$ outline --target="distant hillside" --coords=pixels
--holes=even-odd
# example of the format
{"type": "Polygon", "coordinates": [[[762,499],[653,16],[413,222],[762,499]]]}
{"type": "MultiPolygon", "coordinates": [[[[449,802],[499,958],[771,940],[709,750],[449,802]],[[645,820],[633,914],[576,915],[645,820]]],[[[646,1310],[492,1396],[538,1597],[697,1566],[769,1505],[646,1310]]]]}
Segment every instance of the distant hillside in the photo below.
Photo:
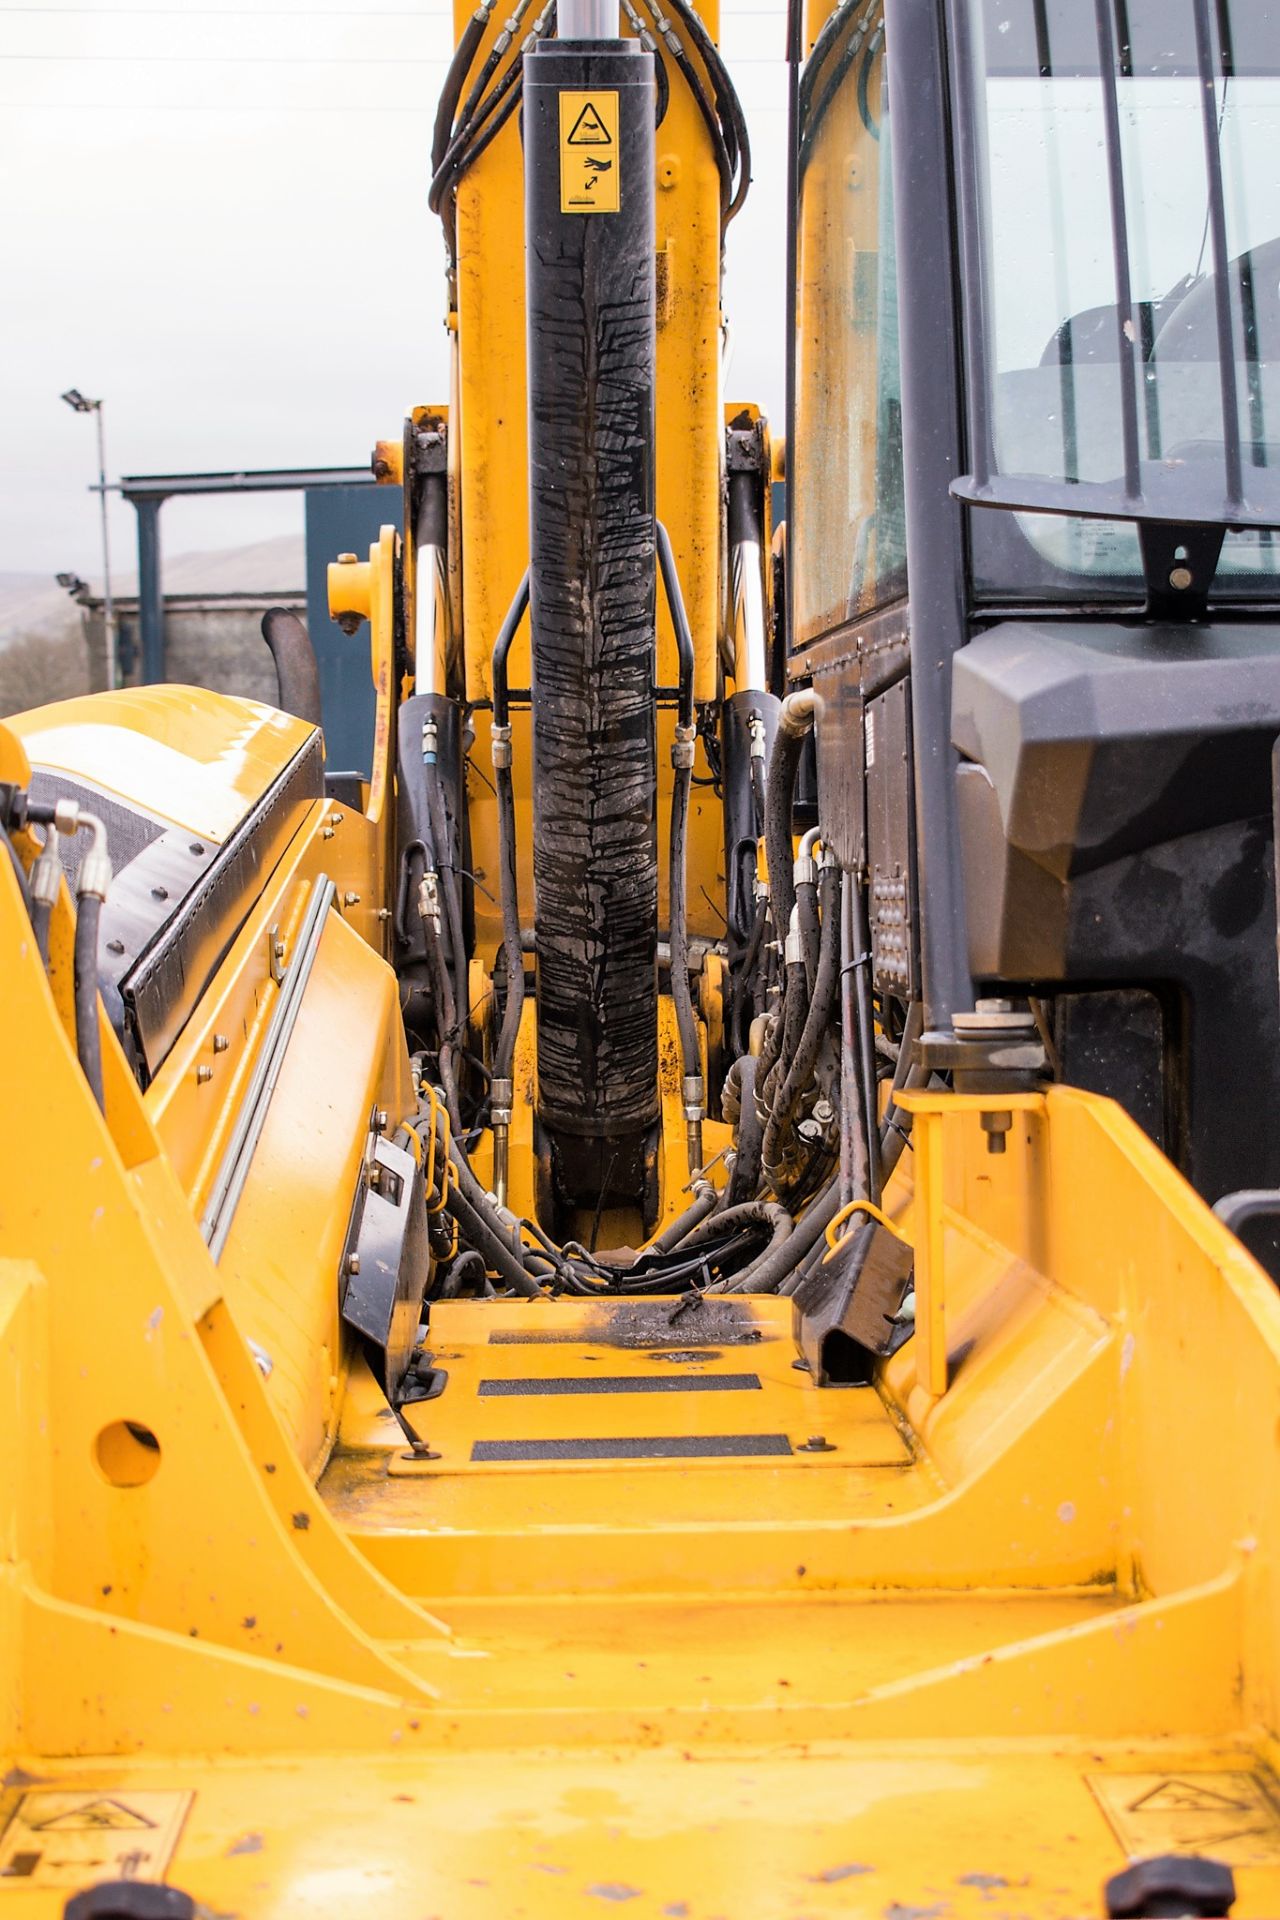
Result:
{"type": "MultiPolygon", "coordinates": [[[[25,572],[0,572],[0,715],[87,691],[88,675],[81,606],[47,575],[25,572]]],[[[235,548],[163,556],[162,583],[166,593],[189,595],[243,593],[301,594],[305,585],[305,545],[302,536],[284,536],[235,548]]],[[[132,598],[138,592],[136,571],[113,572],[113,590],[121,598],[132,598]]],[[[95,596],[101,593],[101,580],[95,576],[89,583],[95,596]]]]}

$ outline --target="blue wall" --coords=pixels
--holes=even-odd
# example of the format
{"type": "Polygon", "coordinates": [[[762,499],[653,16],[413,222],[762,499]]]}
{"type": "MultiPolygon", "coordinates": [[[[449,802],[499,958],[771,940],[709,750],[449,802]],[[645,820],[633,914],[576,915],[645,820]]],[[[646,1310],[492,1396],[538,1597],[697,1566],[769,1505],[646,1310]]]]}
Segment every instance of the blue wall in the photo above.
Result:
{"type": "Polygon", "coordinates": [[[327,568],[340,552],[353,552],[365,560],[383,525],[403,526],[402,489],[374,484],[305,491],[306,587],[309,631],[319,666],[328,771],[357,771],[368,777],[371,765],[375,702],[370,670],[370,634],[367,620],[349,637],[328,616],[327,568]]]}

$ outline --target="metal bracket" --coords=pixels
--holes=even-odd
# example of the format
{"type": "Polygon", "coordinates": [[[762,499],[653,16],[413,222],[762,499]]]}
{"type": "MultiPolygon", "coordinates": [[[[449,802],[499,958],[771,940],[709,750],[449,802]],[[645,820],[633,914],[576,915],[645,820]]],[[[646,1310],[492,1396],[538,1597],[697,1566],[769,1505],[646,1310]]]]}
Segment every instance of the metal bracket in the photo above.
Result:
{"type": "Polygon", "coordinates": [[[415,1356],[422,1302],[430,1270],[423,1174],[414,1154],[373,1131],[352,1210],[339,1283],[342,1318],[369,1345],[371,1362],[391,1404],[396,1404],[415,1356]]]}
{"type": "Polygon", "coordinates": [[[1226,532],[1224,525],[1179,525],[1165,522],[1139,521],[1138,532],[1146,591],[1146,612],[1149,618],[1179,622],[1204,619],[1226,532]]]}

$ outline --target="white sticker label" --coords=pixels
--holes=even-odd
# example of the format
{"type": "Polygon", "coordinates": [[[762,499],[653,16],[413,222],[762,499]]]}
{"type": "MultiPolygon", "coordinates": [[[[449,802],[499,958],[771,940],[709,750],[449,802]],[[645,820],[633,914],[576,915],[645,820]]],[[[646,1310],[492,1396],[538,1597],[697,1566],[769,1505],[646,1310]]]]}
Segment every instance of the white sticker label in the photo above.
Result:
{"type": "Polygon", "coordinates": [[[164,1876],[193,1798],[191,1792],[75,1789],[32,1791],[24,1795],[0,1840],[0,1885],[85,1887],[99,1880],[135,1879],[155,1882],[164,1876]]]}

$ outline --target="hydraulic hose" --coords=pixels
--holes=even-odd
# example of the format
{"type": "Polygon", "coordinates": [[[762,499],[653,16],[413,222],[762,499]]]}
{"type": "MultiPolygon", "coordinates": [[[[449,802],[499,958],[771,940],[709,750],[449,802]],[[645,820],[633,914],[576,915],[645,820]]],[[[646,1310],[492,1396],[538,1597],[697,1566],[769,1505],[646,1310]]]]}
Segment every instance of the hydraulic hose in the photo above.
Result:
{"type": "Polygon", "coordinates": [[[483,4],[469,18],[453,54],[439,98],[434,124],[431,154],[433,175],[438,171],[448,146],[458,101],[482,39],[495,0],[483,0],[483,4]]]}
{"type": "Polygon", "coordinates": [[[780,1156],[780,1147],[802,1097],[810,1083],[823,1041],[835,1012],[840,970],[840,874],[834,864],[824,865],[820,878],[822,929],[814,989],[800,1040],[786,1067],[786,1076],[766,1126],[762,1154],[765,1173],[772,1178],[780,1156]]]}
{"type": "Polygon", "coordinates": [[[763,1131],[756,1106],[755,1093],[759,1062],[755,1056],[744,1054],[737,1059],[729,1069],[722,1098],[722,1109],[729,1119],[728,1102],[736,1101],[739,1108],[737,1119],[737,1154],[726,1190],[726,1203],[731,1205],[755,1196],[760,1182],[763,1131]]]}
{"type": "Polygon", "coordinates": [[[459,1190],[455,1189],[449,1199],[449,1208],[457,1222],[460,1236],[482,1254],[488,1264],[512,1290],[525,1297],[535,1298],[540,1296],[541,1290],[537,1282],[527,1271],[522,1262],[490,1222],[459,1190]]]}
{"type": "Polygon", "coordinates": [[[765,843],[776,940],[784,938],[794,904],[792,810],[795,781],[806,736],[812,728],[817,710],[817,697],[811,688],[789,694],[781,703],[767,777],[765,816],[765,843]]]}
{"type": "Polygon", "coordinates": [[[48,966],[52,911],[61,887],[62,870],[58,847],[58,828],[52,822],[46,826],[44,843],[32,867],[30,877],[31,917],[42,965],[48,966]]]}
{"type": "Polygon", "coordinates": [[[834,1177],[813,1200],[784,1251],[786,1259],[767,1266],[762,1262],[760,1271],[739,1277],[751,1280],[750,1291],[776,1291],[785,1296],[793,1293],[802,1276],[807,1258],[815,1251],[842,1204],[839,1180],[834,1177]]]}
{"type": "Polygon", "coordinates": [[[646,1252],[664,1254],[679,1248],[686,1237],[718,1207],[720,1195],[709,1182],[700,1185],[690,1206],[650,1242],[646,1252]]]}
{"type": "Polygon", "coordinates": [[[494,1053],[490,1119],[494,1137],[495,1190],[504,1204],[507,1196],[510,1117],[514,1095],[513,1068],[525,997],[524,952],[520,925],[508,675],[510,649],[529,604],[530,588],[527,568],[494,643],[491,666],[492,715],[491,746],[497,801],[499,840],[499,886],[503,931],[506,995],[502,1022],[494,1053]]]}
{"type": "Polygon", "coordinates": [[[673,783],[670,837],[669,903],[670,981],[682,1057],[684,1115],[686,1123],[689,1172],[692,1179],[700,1172],[702,1161],[702,1126],[705,1098],[700,1042],[689,982],[687,923],[687,837],[692,772],[696,747],[696,729],[693,696],[695,653],[670,541],[664,526],[658,521],[656,531],[659,566],[676,639],[679,665],[677,721],[672,749],[673,783]]]}
{"type": "Polygon", "coordinates": [[[81,1067],[99,1108],[104,1109],[104,1096],[98,1008],[97,954],[101,899],[93,892],[79,895],[74,945],[74,995],[77,1051],[81,1067]]]}
{"type": "Polygon", "coordinates": [[[812,994],[817,965],[820,934],[820,921],[817,897],[817,881],[818,871],[814,850],[820,840],[819,830],[814,828],[805,833],[793,869],[793,878],[799,934],[802,948],[808,990],[812,994]]]}
{"type": "Polygon", "coordinates": [[[716,109],[731,168],[737,175],[737,184],[725,213],[726,227],[740,210],[751,183],[751,149],[746,119],[734,85],[718,49],[697,12],[686,0],[670,0],[673,10],[692,38],[696,51],[706,67],[715,96],[716,109]]]}
{"type": "Polygon", "coordinates": [[[769,1200],[753,1198],[716,1214],[686,1235],[680,1249],[682,1254],[688,1254],[747,1226],[766,1226],[775,1239],[791,1232],[792,1220],[786,1209],[769,1200]]]}

